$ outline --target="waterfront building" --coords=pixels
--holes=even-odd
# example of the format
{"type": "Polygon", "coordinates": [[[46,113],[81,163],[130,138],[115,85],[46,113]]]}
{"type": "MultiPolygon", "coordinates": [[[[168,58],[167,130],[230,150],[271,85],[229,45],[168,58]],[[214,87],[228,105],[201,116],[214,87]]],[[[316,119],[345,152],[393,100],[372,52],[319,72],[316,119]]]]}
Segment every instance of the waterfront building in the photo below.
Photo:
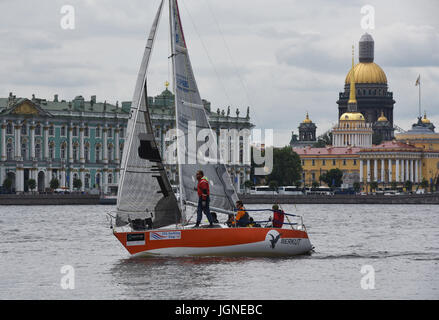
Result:
{"type": "MultiPolygon", "coordinates": [[[[88,102],[81,96],[77,96],[72,101],[60,100],[56,94],[52,101],[37,98],[33,95],[31,99],[17,97],[10,93],[8,98],[0,98],[0,186],[8,177],[12,182],[12,189],[19,193],[29,191],[27,181],[31,179],[36,181],[37,191],[42,192],[49,190],[51,178],[57,178],[61,188],[72,191],[74,178],[81,180],[81,191],[85,192],[116,193],[120,173],[120,166],[124,145],[124,140],[131,102],[116,103],[98,102],[95,95],[88,102]]],[[[148,97],[155,137],[163,155],[166,146],[165,139],[167,131],[175,127],[174,95],[167,88],[157,97],[148,97]]],[[[230,115],[230,107],[225,111],[210,112],[210,102],[203,100],[212,128],[219,135],[221,129],[252,129],[248,108],[245,117],[240,117],[238,108],[235,116],[230,115]]],[[[239,163],[227,167],[239,191],[245,181],[250,179],[250,164],[239,163]]],[[[167,165],[170,180],[176,183],[177,177],[175,165],[167,165]]]]}
{"type": "Polygon", "coordinates": [[[381,136],[381,140],[392,140],[394,135],[393,122],[393,111],[395,102],[393,98],[393,93],[388,90],[388,86],[386,74],[380,66],[374,62],[374,40],[370,34],[366,33],[361,37],[359,44],[359,62],[347,74],[345,80],[344,92],[340,92],[338,102],[337,100],[338,108],[339,118],[348,111],[348,104],[350,92],[350,86],[351,74],[354,73],[358,110],[364,116],[366,123],[372,125],[373,133],[381,136]],[[387,124],[382,122],[376,125],[382,115],[386,116],[387,124]]]}
{"type": "Polygon", "coordinates": [[[432,131],[427,125],[423,125],[420,117],[418,124],[414,124],[412,129],[405,133],[396,135],[396,139],[367,147],[338,147],[328,146],[324,148],[294,148],[295,152],[299,154],[302,162],[303,174],[302,178],[304,185],[311,186],[314,181],[319,183],[319,177],[324,173],[332,169],[339,168],[343,173],[343,182],[345,187],[352,187],[355,182],[359,182],[364,190],[369,190],[368,186],[372,182],[377,182],[380,188],[396,183],[397,187],[402,188],[406,181],[411,181],[415,186],[420,185],[424,179],[428,181],[430,185],[439,185],[439,134],[432,131]]]}
{"type": "Polygon", "coordinates": [[[432,185],[439,185],[439,134],[434,132],[435,127],[426,116],[418,118],[418,122],[412,125],[412,129],[407,132],[393,136],[393,117],[393,105],[388,98],[383,98],[388,104],[387,109],[380,111],[380,116],[376,119],[370,114],[376,114],[380,108],[373,108],[365,104],[360,109],[360,102],[369,99],[375,99],[363,95],[361,100],[359,98],[366,87],[364,83],[377,84],[378,79],[382,80],[376,90],[387,90],[387,82],[384,72],[376,65],[370,65],[373,61],[373,40],[368,36],[363,36],[360,42],[360,64],[354,65],[354,61],[346,80],[349,84],[344,88],[350,92],[342,94],[346,101],[345,108],[339,118],[339,122],[332,130],[332,145],[324,148],[298,147],[292,149],[301,157],[303,172],[302,181],[305,186],[310,186],[315,182],[319,183],[321,175],[332,169],[339,168],[343,173],[343,187],[352,187],[357,181],[361,185],[363,190],[369,190],[368,186],[373,182],[383,188],[395,183],[400,189],[408,180],[417,186],[425,179],[432,185]],[[378,134],[383,142],[373,145],[373,134],[378,134]]]}
{"type": "Polygon", "coordinates": [[[424,118],[418,116],[418,122],[412,125],[412,129],[404,133],[396,134],[396,141],[412,145],[422,150],[422,161],[420,170],[422,175],[430,184],[439,185],[439,133],[435,133],[435,126],[430,121],[424,113],[424,118]]]}

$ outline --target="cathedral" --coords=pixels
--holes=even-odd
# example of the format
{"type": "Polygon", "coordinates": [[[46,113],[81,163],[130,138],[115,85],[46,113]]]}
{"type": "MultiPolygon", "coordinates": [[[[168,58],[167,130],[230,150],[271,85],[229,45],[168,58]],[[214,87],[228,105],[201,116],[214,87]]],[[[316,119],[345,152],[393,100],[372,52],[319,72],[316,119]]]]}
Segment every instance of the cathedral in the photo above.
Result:
{"type": "Polygon", "coordinates": [[[377,188],[382,192],[393,189],[403,190],[408,181],[418,187],[425,184],[439,188],[439,134],[434,131],[435,127],[425,114],[423,118],[419,115],[417,123],[413,124],[412,129],[404,133],[394,135],[393,110],[394,101],[392,92],[388,92],[387,79],[385,73],[374,61],[374,42],[371,36],[366,33],[361,37],[359,45],[359,63],[354,64],[354,50],[352,54],[352,66],[346,77],[345,82],[344,92],[339,93],[338,108],[338,123],[331,129],[332,139],[332,145],[313,147],[309,137],[315,137],[316,127],[308,117],[299,125],[299,133],[313,132],[314,135],[299,134],[299,140],[293,138],[290,144],[293,149],[300,157],[303,170],[301,182],[304,187],[322,183],[321,175],[332,169],[340,169],[343,173],[343,182],[342,187],[353,188],[355,183],[362,190],[367,192],[377,188]]]}
{"type": "Polygon", "coordinates": [[[394,136],[393,131],[393,110],[395,102],[393,98],[393,93],[388,90],[388,86],[386,74],[379,65],[374,62],[374,40],[370,34],[366,33],[360,38],[359,45],[359,62],[348,73],[345,80],[344,92],[339,93],[338,105],[339,117],[348,111],[348,104],[351,84],[350,80],[353,73],[354,77],[358,112],[365,116],[365,122],[372,125],[374,135],[379,136],[379,141],[384,140],[392,140],[394,136]]]}

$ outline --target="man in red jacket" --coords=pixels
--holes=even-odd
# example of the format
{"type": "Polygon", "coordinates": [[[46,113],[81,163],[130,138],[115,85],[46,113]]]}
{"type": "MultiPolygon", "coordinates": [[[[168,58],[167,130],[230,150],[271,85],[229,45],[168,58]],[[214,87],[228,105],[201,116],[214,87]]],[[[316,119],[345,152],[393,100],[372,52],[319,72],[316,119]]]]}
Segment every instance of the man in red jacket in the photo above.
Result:
{"type": "Polygon", "coordinates": [[[200,223],[202,219],[202,212],[204,212],[207,217],[211,228],[213,225],[213,220],[210,211],[209,207],[210,195],[209,183],[207,177],[205,177],[203,172],[204,171],[200,170],[196,172],[196,177],[198,181],[197,190],[198,196],[199,198],[197,212],[197,219],[195,227],[199,227],[200,223]]]}
{"type": "Polygon", "coordinates": [[[276,204],[272,206],[273,212],[273,219],[272,224],[273,228],[282,228],[284,221],[284,212],[278,208],[280,207],[276,204]]]}

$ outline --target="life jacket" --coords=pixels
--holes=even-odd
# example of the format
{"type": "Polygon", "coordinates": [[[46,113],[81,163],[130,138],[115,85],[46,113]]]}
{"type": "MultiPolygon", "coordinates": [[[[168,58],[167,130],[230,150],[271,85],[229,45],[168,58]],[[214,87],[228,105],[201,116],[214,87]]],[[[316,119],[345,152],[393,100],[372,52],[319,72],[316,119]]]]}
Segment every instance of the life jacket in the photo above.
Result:
{"type": "Polygon", "coordinates": [[[238,212],[236,216],[236,225],[239,226],[244,227],[248,225],[250,217],[247,211],[245,211],[245,208],[241,208],[238,212]]]}
{"type": "Polygon", "coordinates": [[[272,223],[274,228],[282,228],[284,221],[284,212],[281,210],[275,210],[273,214],[273,221],[272,223]]]}
{"type": "Polygon", "coordinates": [[[207,196],[211,195],[210,194],[209,183],[207,177],[203,176],[199,181],[197,187],[198,196],[202,198],[204,200],[206,200],[207,196]]]}

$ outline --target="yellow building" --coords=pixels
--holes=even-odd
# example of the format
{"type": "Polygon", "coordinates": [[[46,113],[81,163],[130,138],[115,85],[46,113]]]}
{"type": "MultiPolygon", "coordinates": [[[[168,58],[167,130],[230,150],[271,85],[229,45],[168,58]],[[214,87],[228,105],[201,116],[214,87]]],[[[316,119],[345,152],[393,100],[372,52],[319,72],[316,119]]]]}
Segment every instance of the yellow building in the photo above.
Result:
{"type": "MultiPolygon", "coordinates": [[[[366,122],[365,117],[358,111],[356,98],[355,81],[365,77],[360,73],[367,72],[360,68],[354,68],[354,63],[352,59],[352,68],[348,74],[350,85],[350,93],[347,112],[343,113],[339,119],[339,123],[332,129],[333,145],[322,148],[302,147],[304,148],[292,148],[301,157],[303,172],[302,181],[305,186],[310,186],[315,182],[320,182],[320,176],[330,170],[337,168],[343,171],[343,185],[351,188],[356,181],[361,184],[363,190],[370,190],[369,185],[373,182],[377,182],[380,189],[395,183],[398,188],[402,188],[407,180],[419,186],[424,179],[428,181],[430,185],[439,185],[439,134],[434,132],[434,126],[426,116],[418,118],[418,122],[408,132],[396,135],[395,139],[376,145],[372,145],[372,125],[366,122]]],[[[376,123],[388,123],[387,119],[382,112],[376,123]]]]}

